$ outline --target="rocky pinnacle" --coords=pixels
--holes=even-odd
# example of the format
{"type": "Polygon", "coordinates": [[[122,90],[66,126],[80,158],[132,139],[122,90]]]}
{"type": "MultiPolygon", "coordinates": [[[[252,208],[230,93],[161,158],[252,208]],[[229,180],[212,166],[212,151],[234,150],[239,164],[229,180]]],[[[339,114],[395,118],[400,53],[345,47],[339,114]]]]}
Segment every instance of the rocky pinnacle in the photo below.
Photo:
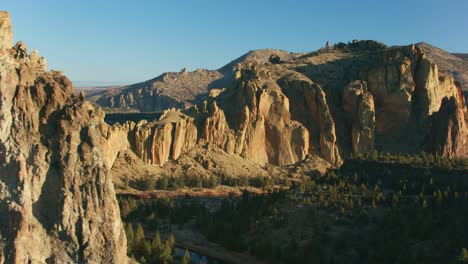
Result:
{"type": "Polygon", "coordinates": [[[13,37],[12,30],[11,21],[9,13],[4,11],[0,11],[0,49],[8,49],[12,47],[13,37]]]}

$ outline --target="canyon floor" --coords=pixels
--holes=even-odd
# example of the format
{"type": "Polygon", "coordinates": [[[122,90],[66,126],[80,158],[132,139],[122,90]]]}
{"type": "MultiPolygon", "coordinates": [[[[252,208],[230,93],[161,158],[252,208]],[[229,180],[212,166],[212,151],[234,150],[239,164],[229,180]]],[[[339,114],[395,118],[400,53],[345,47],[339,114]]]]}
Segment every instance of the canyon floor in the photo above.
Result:
{"type": "Polygon", "coordinates": [[[338,170],[331,170],[320,176],[289,179],[290,183],[278,188],[271,186],[265,189],[242,186],[233,187],[219,186],[212,188],[185,188],[166,191],[154,191],[149,195],[123,193],[119,194],[119,202],[124,213],[123,218],[127,225],[142,225],[149,240],[157,229],[164,237],[173,234],[176,240],[176,246],[216,260],[220,263],[314,263],[318,261],[328,263],[342,262],[351,263],[392,263],[396,261],[407,263],[451,263],[459,258],[466,241],[466,228],[462,227],[467,216],[466,205],[468,197],[468,161],[435,160],[429,156],[393,156],[384,153],[348,161],[338,170]]]}

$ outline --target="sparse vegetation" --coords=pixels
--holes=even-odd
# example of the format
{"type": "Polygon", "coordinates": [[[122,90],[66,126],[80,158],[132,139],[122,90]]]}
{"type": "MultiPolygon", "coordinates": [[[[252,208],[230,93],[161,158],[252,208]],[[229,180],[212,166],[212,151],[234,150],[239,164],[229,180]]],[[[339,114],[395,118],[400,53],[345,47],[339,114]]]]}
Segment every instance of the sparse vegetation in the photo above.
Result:
{"type": "Polygon", "coordinates": [[[380,42],[375,41],[371,40],[354,40],[351,42],[345,43],[341,42],[334,45],[334,49],[338,49],[344,52],[372,51],[383,51],[389,48],[388,47],[388,46],[380,42]]]}
{"type": "Polygon", "coordinates": [[[129,184],[125,182],[124,185],[129,186],[142,191],[157,190],[175,190],[183,188],[197,189],[210,188],[214,188],[221,185],[232,187],[248,187],[248,186],[265,190],[272,188],[276,185],[281,186],[289,186],[291,181],[290,179],[284,178],[276,178],[260,176],[252,177],[243,176],[239,177],[224,177],[226,176],[218,177],[214,176],[206,177],[193,177],[187,176],[171,177],[163,175],[159,178],[148,176],[146,176],[140,179],[136,180],[129,184]]]}
{"type": "MultiPolygon", "coordinates": [[[[355,158],[339,170],[328,172],[325,176],[313,178],[308,177],[292,180],[253,177],[202,179],[201,184],[208,187],[220,184],[267,188],[276,184],[289,185],[290,189],[278,189],[262,195],[253,194],[246,191],[238,198],[225,198],[215,210],[196,200],[182,198],[176,201],[168,199],[144,200],[123,197],[119,199],[123,220],[134,223],[135,231],[125,226],[134,257],[149,259],[150,246],[142,240],[140,223],[148,233],[163,229],[167,235],[173,226],[181,229],[188,224],[207,239],[233,251],[244,252],[270,263],[450,263],[467,261],[468,228],[465,224],[468,220],[468,189],[456,181],[441,180],[436,174],[440,170],[444,171],[453,170],[462,172],[466,161],[442,159],[425,153],[414,155],[393,154],[373,152],[355,158]],[[399,165],[415,169],[422,175],[408,175],[400,174],[399,165]],[[374,171],[372,162],[377,162],[381,167],[374,171]],[[358,162],[360,166],[353,166],[352,162],[358,162]]],[[[168,178],[168,188],[174,188],[176,182],[198,186],[201,180],[184,178],[180,180],[168,178]]]]}
{"type": "Polygon", "coordinates": [[[406,153],[389,153],[373,151],[365,154],[361,154],[355,157],[358,160],[378,161],[383,162],[401,164],[409,164],[412,166],[416,166],[432,168],[451,169],[468,169],[468,158],[448,158],[434,155],[429,153],[423,152],[416,154],[411,155],[406,153]]]}

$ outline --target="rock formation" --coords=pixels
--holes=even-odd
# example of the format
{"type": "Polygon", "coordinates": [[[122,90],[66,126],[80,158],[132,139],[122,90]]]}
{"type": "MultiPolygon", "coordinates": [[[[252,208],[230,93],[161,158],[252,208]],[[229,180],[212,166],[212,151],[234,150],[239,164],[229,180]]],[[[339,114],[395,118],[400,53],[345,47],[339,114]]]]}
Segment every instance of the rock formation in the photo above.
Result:
{"type": "Polygon", "coordinates": [[[466,94],[468,91],[468,58],[467,54],[451,54],[439,48],[433,46],[427,43],[422,43],[418,43],[417,45],[430,61],[437,64],[440,74],[446,76],[453,76],[456,82],[458,82],[466,94]]]}
{"type": "Polygon", "coordinates": [[[349,44],[340,44],[308,54],[287,54],[270,51],[260,51],[249,55],[251,62],[242,57],[218,71],[230,77],[221,89],[215,89],[205,100],[181,112],[172,110],[164,114],[159,121],[125,125],[131,150],[145,162],[160,165],[177,158],[183,153],[195,148],[224,150],[227,154],[236,155],[259,164],[289,165],[304,160],[308,155],[319,156],[334,166],[340,166],[343,157],[373,151],[418,153],[424,151],[451,157],[466,157],[468,131],[466,126],[467,112],[461,91],[453,77],[442,72],[419,45],[389,47],[373,41],[355,41],[349,44]],[[272,55],[281,56],[281,63],[269,62],[272,55]]]}
{"type": "Polygon", "coordinates": [[[141,122],[129,130],[133,150],[137,156],[146,161],[157,164],[162,164],[170,159],[177,159],[180,153],[191,149],[197,144],[204,146],[220,148],[231,154],[236,154],[244,158],[262,164],[270,163],[281,165],[291,164],[304,159],[308,152],[309,136],[308,131],[299,123],[291,120],[289,109],[289,101],[274,82],[258,75],[254,65],[248,65],[239,68],[235,86],[232,90],[233,94],[229,98],[236,98],[233,109],[223,103],[224,111],[215,100],[206,101],[190,111],[194,118],[187,117],[173,110],[165,112],[158,122],[149,123],[141,122]],[[225,114],[229,114],[234,122],[229,122],[225,114]]]}
{"type": "Polygon", "coordinates": [[[456,96],[443,98],[439,111],[430,116],[430,135],[428,147],[428,151],[447,157],[466,157],[468,154],[468,139],[467,132],[468,115],[466,109],[462,91],[460,87],[456,96]]]}
{"type": "Polygon", "coordinates": [[[167,110],[161,117],[159,121],[149,123],[145,121],[140,122],[137,124],[127,124],[129,133],[128,137],[130,142],[131,150],[145,162],[155,164],[162,164],[170,160],[175,160],[179,158],[180,154],[194,148],[197,140],[197,130],[192,119],[175,110],[167,110]]]}
{"type": "Polygon", "coordinates": [[[300,55],[284,51],[267,49],[269,50],[258,50],[252,51],[237,59],[217,70],[198,69],[191,72],[185,68],[178,72],[167,72],[153,79],[144,82],[122,87],[113,88],[104,91],[90,92],[88,98],[91,101],[95,102],[107,110],[113,111],[117,110],[124,111],[153,112],[158,112],[173,108],[184,108],[192,106],[199,103],[208,98],[212,90],[224,87],[234,81],[233,69],[235,69],[239,63],[251,61],[262,63],[268,62],[272,56],[279,58],[283,61],[292,59],[300,55]]]}
{"type": "Polygon", "coordinates": [[[215,144],[223,148],[229,153],[237,154],[247,159],[262,163],[270,163],[280,165],[292,164],[305,158],[309,148],[309,133],[302,124],[291,119],[289,100],[275,80],[269,76],[269,72],[260,69],[256,63],[248,63],[239,65],[235,72],[235,80],[234,85],[226,95],[218,97],[218,100],[212,103],[208,112],[209,116],[206,120],[204,128],[205,141],[211,143],[213,138],[217,138],[217,131],[230,129],[225,135],[231,135],[223,140],[215,140],[215,144]]]}
{"type": "Polygon", "coordinates": [[[351,129],[352,143],[353,154],[366,153],[374,150],[375,144],[375,109],[373,96],[368,90],[366,83],[361,81],[355,81],[346,86],[343,92],[343,108],[348,114],[349,112],[352,125],[351,129]]]}
{"type": "Polygon", "coordinates": [[[3,50],[11,48],[13,43],[13,34],[11,22],[9,13],[8,12],[0,11],[0,49],[3,50]]]}
{"type": "Polygon", "coordinates": [[[335,123],[331,115],[325,92],[321,85],[313,82],[305,76],[297,73],[288,73],[278,81],[283,90],[288,97],[293,102],[291,112],[292,118],[298,121],[306,127],[310,134],[310,140],[308,153],[321,155],[327,161],[336,166],[341,164],[342,160],[338,149],[335,128],[335,123]]]}
{"type": "Polygon", "coordinates": [[[73,89],[69,80],[56,71],[46,72],[45,60],[40,58],[36,50],[29,55],[26,46],[20,42],[11,48],[11,27],[8,14],[3,11],[0,15],[0,149],[0,263],[127,263],[126,250],[126,239],[121,220],[110,171],[117,153],[109,151],[110,147],[111,128],[103,122],[104,112],[84,100],[83,96],[73,96],[73,89]]]}
{"type": "Polygon", "coordinates": [[[143,112],[150,112],[161,111],[172,108],[185,108],[199,102],[199,96],[208,94],[211,88],[216,88],[217,83],[221,82],[224,75],[217,71],[211,71],[200,69],[192,72],[184,71],[173,73],[166,73],[154,79],[141,83],[129,86],[106,91],[93,95],[89,99],[95,101],[103,107],[121,109],[131,109],[143,112]]]}

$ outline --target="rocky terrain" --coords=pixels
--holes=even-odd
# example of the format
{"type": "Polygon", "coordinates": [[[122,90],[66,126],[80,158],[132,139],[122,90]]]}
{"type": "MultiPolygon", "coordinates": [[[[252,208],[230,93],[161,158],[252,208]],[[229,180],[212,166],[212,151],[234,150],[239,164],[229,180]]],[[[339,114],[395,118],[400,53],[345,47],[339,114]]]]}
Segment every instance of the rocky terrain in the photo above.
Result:
{"type": "Polygon", "coordinates": [[[125,234],[123,229],[110,171],[117,153],[111,151],[112,146],[108,138],[111,129],[104,121],[104,112],[85,100],[83,96],[74,96],[71,82],[58,71],[47,72],[45,59],[39,56],[36,50],[30,53],[24,43],[20,42],[12,47],[12,31],[9,13],[0,12],[0,263],[127,263],[125,234]]]}
{"type": "MultiPolygon", "coordinates": [[[[201,171],[193,168],[202,168],[208,173],[216,168],[220,171],[218,175],[234,174],[245,167],[262,174],[255,164],[262,166],[287,166],[303,161],[316,161],[315,156],[329,163],[325,167],[339,167],[344,159],[373,151],[399,153],[419,153],[423,151],[446,157],[466,157],[468,153],[468,131],[466,124],[468,116],[461,84],[444,68],[440,69],[436,62],[446,58],[441,50],[436,55],[431,47],[425,43],[399,47],[388,47],[375,41],[355,41],[347,44],[341,43],[310,53],[297,54],[268,50],[252,52],[229,64],[221,69],[225,83],[216,89],[204,88],[211,91],[199,102],[191,101],[194,105],[184,109],[167,109],[148,120],[126,122],[125,114],[120,114],[112,128],[111,136],[116,143],[113,151],[124,153],[131,162],[141,161],[149,175],[177,175],[201,171]],[[235,167],[222,162],[224,155],[238,161],[235,167]],[[163,165],[155,169],[150,169],[156,165],[163,165]]],[[[132,167],[119,158],[119,170],[114,173],[121,175],[124,167],[132,167]]],[[[139,120],[134,112],[129,119],[139,120]]],[[[322,165],[307,165],[316,169],[322,165]]],[[[178,73],[173,78],[189,73],[178,73]]],[[[153,107],[148,102],[145,107],[153,107]]]]}
{"type": "Polygon", "coordinates": [[[439,48],[433,46],[427,43],[422,42],[417,44],[428,57],[438,65],[442,74],[451,75],[455,78],[455,81],[459,82],[462,87],[464,91],[468,91],[468,60],[467,54],[451,54],[439,48]]]}
{"type": "Polygon", "coordinates": [[[468,157],[468,114],[463,92],[466,87],[466,61],[425,43],[392,48],[374,41],[356,41],[332,45],[310,53],[292,53],[275,50],[253,51],[217,70],[202,70],[167,73],[147,82],[91,93],[86,100],[83,94],[74,93],[71,82],[58,71],[46,71],[46,61],[35,51],[29,53],[25,44],[20,41],[13,47],[11,23],[7,13],[0,12],[0,263],[127,263],[126,241],[121,222],[113,182],[120,189],[132,188],[143,179],[170,177],[199,178],[218,180],[228,178],[297,178],[324,173],[331,168],[339,168],[345,159],[372,152],[413,153],[427,152],[439,157],[464,158],[468,157]],[[108,112],[115,112],[106,119],[102,108],[108,112]]]}
{"type": "Polygon", "coordinates": [[[453,53],[453,55],[454,55],[465,60],[468,60],[468,54],[466,53],[453,53]]]}
{"type": "Polygon", "coordinates": [[[124,112],[132,111],[147,112],[156,112],[165,110],[171,108],[187,108],[206,99],[210,93],[219,93],[219,88],[223,88],[233,81],[233,70],[236,65],[242,62],[249,61],[255,61],[263,63],[267,62],[272,54],[280,56],[284,59],[292,59],[301,55],[278,50],[256,50],[248,53],[217,70],[198,69],[192,72],[184,68],[179,72],[168,72],[151,80],[144,82],[122,87],[115,87],[103,90],[94,89],[86,95],[88,99],[98,104],[108,112],[113,112],[117,111],[124,112]]]}
{"type": "MultiPolygon", "coordinates": [[[[315,59],[326,59],[327,55],[315,52],[309,53],[295,53],[278,50],[265,49],[261,50],[253,50],[229,63],[218,70],[209,70],[201,69],[191,72],[184,69],[180,72],[169,72],[146,82],[120,87],[101,87],[87,90],[87,98],[103,107],[107,113],[116,111],[125,112],[129,111],[150,112],[157,112],[172,108],[188,107],[200,102],[207,98],[213,89],[216,94],[219,89],[224,87],[234,80],[233,70],[239,63],[255,61],[260,64],[267,63],[272,55],[276,55],[282,62],[291,62],[302,56],[320,55],[315,59]]],[[[432,61],[438,65],[441,74],[452,76],[462,87],[463,91],[468,92],[468,59],[467,54],[451,54],[441,49],[424,42],[416,44],[428,57],[432,61]]]]}

